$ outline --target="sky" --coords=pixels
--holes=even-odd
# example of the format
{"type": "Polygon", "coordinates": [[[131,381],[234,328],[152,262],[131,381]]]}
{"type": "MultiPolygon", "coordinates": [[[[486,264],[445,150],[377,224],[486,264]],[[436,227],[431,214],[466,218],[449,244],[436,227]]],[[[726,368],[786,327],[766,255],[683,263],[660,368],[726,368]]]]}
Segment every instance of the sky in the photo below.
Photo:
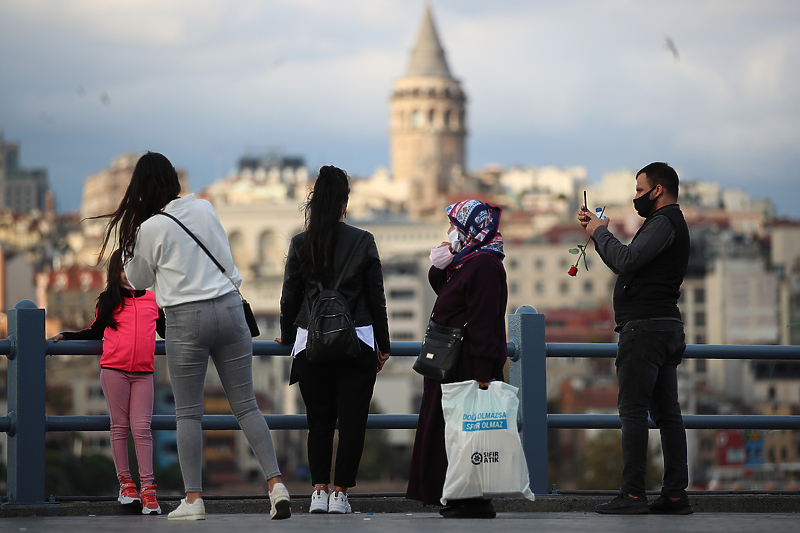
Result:
{"type": "MultiPolygon", "coordinates": [[[[176,166],[186,169],[194,191],[228,174],[242,155],[272,152],[303,156],[312,171],[325,163],[340,166],[354,176],[370,176],[378,166],[388,166],[388,106],[393,82],[405,72],[426,4],[419,0],[0,0],[0,130],[7,141],[19,141],[23,168],[46,168],[59,212],[78,210],[83,180],[124,152],[152,150],[165,154],[176,166]]],[[[599,182],[605,171],[637,169],[652,161],[668,161],[685,180],[708,180],[773,200],[779,216],[797,216],[800,199],[800,2],[793,0],[431,0],[433,15],[452,72],[467,93],[467,167],[474,170],[489,164],[535,166],[584,166],[591,182],[599,182]]]]}

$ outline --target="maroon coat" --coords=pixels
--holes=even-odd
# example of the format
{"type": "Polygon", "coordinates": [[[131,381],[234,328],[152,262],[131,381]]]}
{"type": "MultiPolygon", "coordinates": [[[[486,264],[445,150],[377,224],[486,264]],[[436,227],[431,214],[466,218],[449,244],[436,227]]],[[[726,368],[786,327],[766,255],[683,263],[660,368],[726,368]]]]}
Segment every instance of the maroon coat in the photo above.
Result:
{"type": "MultiPolygon", "coordinates": [[[[506,275],[501,259],[491,254],[478,254],[461,265],[460,269],[445,271],[432,267],[429,272],[429,281],[437,296],[433,314],[434,321],[445,326],[458,327],[467,323],[456,381],[475,380],[483,382],[503,379],[503,368],[508,355],[505,325],[507,305],[507,290],[506,275]]],[[[406,497],[427,504],[440,504],[447,466],[444,436],[445,424],[442,411],[440,382],[424,378],[424,387],[412,458],[410,477],[406,497]]]]}

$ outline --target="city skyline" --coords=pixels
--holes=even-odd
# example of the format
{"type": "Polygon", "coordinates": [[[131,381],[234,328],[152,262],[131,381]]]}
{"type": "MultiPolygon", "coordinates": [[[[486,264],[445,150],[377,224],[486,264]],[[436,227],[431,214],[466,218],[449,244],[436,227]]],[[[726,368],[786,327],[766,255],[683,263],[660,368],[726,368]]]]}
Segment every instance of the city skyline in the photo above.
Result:
{"type": "MultiPolygon", "coordinates": [[[[355,176],[369,176],[377,166],[388,166],[389,99],[393,81],[405,74],[425,3],[390,0],[236,2],[120,2],[31,0],[23,3],[0,2],[0,43],[7,52],[0,60],[0,128],[7,141],[20,141],[22,166],[46,168],[61,211],[78,210],[82,181],[125,151],[162,151],[175,165],[186,169],[194,191],[226,175],[243,153],[277,150],[304,156],[312,173],[320,164],[337,164],[355,176]]],[[[442,0],[431,2],[435,22],[452,71],[467,93],[467,162],[469,170],[489,165],[586,166],[591,183],[598,183],[603,172],[625,168],[634,170],[656,159],[672,163],[685,179],[717,181],[725,188],[743,188],[753,196],[771,198],[781,216],[792,215],[800,196],[797,178],[800,119],[800,74],[791,68],[800,53],[800,6],[784,1],[687,2],[571,1],[557,3],[510,1],[491,4],[442,0]]]]}

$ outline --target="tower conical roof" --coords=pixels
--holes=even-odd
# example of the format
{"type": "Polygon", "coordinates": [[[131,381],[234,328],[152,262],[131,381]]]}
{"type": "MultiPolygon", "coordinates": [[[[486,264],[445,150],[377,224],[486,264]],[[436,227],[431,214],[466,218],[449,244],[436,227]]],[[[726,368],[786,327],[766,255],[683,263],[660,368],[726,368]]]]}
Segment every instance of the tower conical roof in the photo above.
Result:
{"type": "Polygon", "coordinates": [[[422,22],[415,46],[412,51],[409,65],[406,76],[431,76],[452,78],[445,56],[445,52],[440,43],[431,13],[430,6],[426,5],[422,22]]]}

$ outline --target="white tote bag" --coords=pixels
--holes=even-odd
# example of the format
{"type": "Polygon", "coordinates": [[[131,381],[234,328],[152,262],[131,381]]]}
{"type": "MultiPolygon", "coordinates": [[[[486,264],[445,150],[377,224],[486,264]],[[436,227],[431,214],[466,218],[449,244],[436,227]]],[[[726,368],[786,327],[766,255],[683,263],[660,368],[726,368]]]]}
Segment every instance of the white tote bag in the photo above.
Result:
{"type": "Polygon", "coordinates": [[[516,395],[518,389],[504,382],[492,381],[487,390],[481,390],[477,381],[466,381],[442,385],[442,404],[445,422],[445,441],[448,464],[441,502],[445,505],[452,499],[505,497],[535,499],[529,487],[529,475],[516,424],[519,401],[516,395]]]}

